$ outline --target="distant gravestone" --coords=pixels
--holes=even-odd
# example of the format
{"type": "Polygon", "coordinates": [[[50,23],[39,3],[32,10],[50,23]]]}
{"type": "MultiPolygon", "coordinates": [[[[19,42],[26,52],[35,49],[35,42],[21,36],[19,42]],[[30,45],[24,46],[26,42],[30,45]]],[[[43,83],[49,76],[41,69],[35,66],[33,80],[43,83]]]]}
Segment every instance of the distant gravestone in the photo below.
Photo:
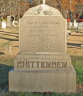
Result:
{"type": "Polygon", "coordinates": [[[11,16],[7,16],[7,26],[11,26],[11,16]]]}
{"type": "Polygon", "coordinates": [[[6,29],[6,21],[4,19],[2,22],[2,28],[6,29]]]}
{"type": "Polygon", "coordinates": [[[2,23],[0,20],[0,25],[1,27],[2,23]]]}
{"type": "Polygon", "coordinates": [[[13,21],[13,24],[11,24],[15,27],[17,27],[18,23],[17,21],[13,21]]]}
{"type": "Polygon", "coordinates": [[[67,22],[67,25],[68,29],[71,29],[73,26],[72,22],[67,22]]]}
{"type": "Polygon", "coordinates": [[[11,52],[11,47],[12,46],[9,45],[5,46],[5,52],[6,54],[10,54],[11,52]]]}
{"type": "Polygon", "coordinates": [[[77,24],[76,20],[74,20],[74,24],[73,28],[77,29],[78,27],[78,22],[77,24]]]}
{"type": "Polygon", "coordinates": [[[69,26],[72,27],[72,22],[69,22],[69,26]]]}
{"type": "Polygon", "coordinates": [[[83,22],[79,22],[78,25],[78,29],[83,29],[83,22]]]}
{"type": "Polygon", "coordinates": [[[83,45],[81,45],[81,49],[83,49],[83,45]]]}
{"type": "Polygon", "coordinates": [[[14,60],[14,69],[10,70],[9,75],[9,91],[24,92],[76,92],[76,73],[71,63],[71,59],[69,55],[67,53],[66,43],[67,35],[67,24],[66,20],[62,17],[61,13],[56,9],[47,5],[43,4],[29,9],[24,15],[22,19],[20,21],[20,36],[19,43],[20,41],[19,53],[14,60]]]}

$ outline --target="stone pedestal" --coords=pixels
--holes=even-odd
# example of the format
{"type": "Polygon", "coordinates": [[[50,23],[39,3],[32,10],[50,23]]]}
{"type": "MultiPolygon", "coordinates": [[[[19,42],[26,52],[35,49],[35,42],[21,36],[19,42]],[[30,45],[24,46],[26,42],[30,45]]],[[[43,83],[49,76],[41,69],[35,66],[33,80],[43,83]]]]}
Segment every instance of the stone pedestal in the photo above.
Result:
{"type": "Polygon", "coordinates": [[[71,70],[59,70],[61,71],[56,70],[52,71],[53,70],[47,71],[49,70],[36,71],[20,70],[13,70],[9,72],[9,81],[10,79],[9,85],[10,85],[9,89],[10,91],[23,92],[70,92],[68,93],[72,92],[76,92],[76,74],[72,66],[71,70]]]}
{"type": "Polygon", "coordinates": [[[76,73],[72,65],[71,64],[71,59],[69,55],[68,54],[54,53],[39,53],[39,52],[34,54],[29,52],[27,53],[19,53],[16,57],[14,61],[14,69],[12,69],[9,73],[9,82],[10,80],[9,85],[10,86],[9,89],[10,91],[23,92],[36,92],[34,91],[39,92],[76,92],[76,73]]]}

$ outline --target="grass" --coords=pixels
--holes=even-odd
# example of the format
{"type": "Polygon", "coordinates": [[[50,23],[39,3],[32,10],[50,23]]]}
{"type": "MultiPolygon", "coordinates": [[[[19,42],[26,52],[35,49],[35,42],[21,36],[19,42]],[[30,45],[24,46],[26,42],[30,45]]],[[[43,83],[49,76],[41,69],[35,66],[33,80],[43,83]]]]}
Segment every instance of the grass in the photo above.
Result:
{"type": "Polygon", "coordinates": [[[2,90],[8,83],[8,73],[11,68],[13,63],[13,59],[11,57],[10,59],[6,58],[4,60],[3,56],[1,59],[0,57],[0,89],[2,90]]]}
{"type": "Polygon", "coordinates": [[[29,93],[16,92],[9,92],[4,95],[6,96],[83,96],[83,93],[77,94],[67,94],[55,93],[48,94],[40,93],[31,93],[27,92],[29,93]]]}
{"type": "MultiPolygon", "coordinates": [[[[8,73],[11,68],[13,65],[13,61],[14,57],[9,56],[11,57],[6,56],[5,61],[3,57],[1,58],[0,59],[0,89],[1,91],[4,87],[5,88],[6,85],[8,85],[8,73]]],[[[27,92],[29,93],[21,92],[7,92],[7,94],[6,92],[4,96],[83,96],[83,92],[82,92],[78,94],[77,93],[75,94],[71,94],[73,93],[69,94],[64,94],[56,93],[54,92],[50,94],[38,93],[33,93],[27,92]]],[[[83,84],[83,56],[71,56],[72,60],[72,63],[76,71],[77,77],[77,83],[83,84]]]]}
{"type": "Polygon", "coordinates": [[[79,83],[83,84],[83,56],[78,56],[80,57],[76,56],[72,56],[72,63],[74,67],[76,72],[77,77],[76,81],[77,79],[77,83],[79,83]]]}

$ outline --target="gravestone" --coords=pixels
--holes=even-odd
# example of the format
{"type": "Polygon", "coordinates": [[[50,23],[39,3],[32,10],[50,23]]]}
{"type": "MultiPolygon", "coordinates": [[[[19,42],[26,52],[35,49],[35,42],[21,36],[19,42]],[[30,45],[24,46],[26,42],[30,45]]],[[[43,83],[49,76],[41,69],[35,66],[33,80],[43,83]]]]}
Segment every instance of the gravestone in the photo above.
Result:
{"type": "Polygon", "coordinates": [[[78,22],[77,24],[76,20],[74,20],[74,24],[73,28],[76,29],[78,28],[78,22]]]}
{"type": "Polygon", "coordinates": [[[19,30],[20,28],[20,33],[19,37],[20,37],[19,41],[20,45],[19,48],[19,52],[15,59],[14,60],[14,68],[10,70],[9,75],[9,91],[13,91],[20,92],[18,91],[25,92],[76,92],[76,73],[71,63],[71,59],[69,55],[67,53],[67,46],[66,48],[67,41],[66,43],[67,35],[67,24],[66,20],[62,17],[61,13],[56,9],[47,5],[43,4],[35,7],[31,8],[25,13],[23,17],[20,21],[20,25],[19,30]]]}
{"type": "Polygon", "coordinates": [[[11,47],[12,46],[9,45],[5,46],[5,54],[11,54],[12,52],[11,51],[11,47]]]}
{"type": "Polygon", "coordinates": [[[11,16],[7,16],[7,26],[11,26],[11,16]]]}
{"type": "Polygon", "coordinates": [[[13,21],[12,25],[15,27],[19,26],[18,25],[18,21],[13,21]]]}
{"type": "Polygon", "coordinates": [[[67,22],[67,25],[68,29],[71,29],[73,26],[72,22],[67,22]]]}
{"type": "Polygon", "coordinates": [[[81,49],[83,49],[83,45],[81,45],[81,49]]]}
{"type": "Polygon", "coordinates": [[[6,29],[6,21],[4,19],[2,22],[2,28],[6,29]]]}
{"type": "Polygon", "coordinates": [[[72,27],[72,22],[69,22],[69,26],[72,27]]]}
{"type": "Polygon", "coordinates": [[[1,19],[0,21],[0,27],[2,24],[1,19]]]}
{"type": "Polygon", "coordinates": [[[78,25],[78,29],[83,29],[83,22],[79,22],[78,25]]]}

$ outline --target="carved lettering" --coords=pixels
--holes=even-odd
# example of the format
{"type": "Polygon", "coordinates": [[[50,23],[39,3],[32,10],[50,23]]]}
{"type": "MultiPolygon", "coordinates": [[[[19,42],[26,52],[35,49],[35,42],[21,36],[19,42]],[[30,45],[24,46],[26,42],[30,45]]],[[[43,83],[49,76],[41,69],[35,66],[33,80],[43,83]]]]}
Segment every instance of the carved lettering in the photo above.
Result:
{"type": "Polygon", "coordinates": [[[56,62],[52,62],[52,68],[56,68],[56,62]]]}
{"type": "Polygon", "coordinates": [[[39,63],[39,61],[35,62],[37,63],[37,68],[39,68],[40,61],[39,63]]]}
{"type": "Polygon", "coordinates": [[[67,68],[67,62],[63,62],[63,68],[67,68]]]}
{"type": "Polygon", "coordinates": [[[17,67],[23,67],[23,62],[22,61],[18,61],[17,63],[17,67]]]}
{"type": "Polygon", "coordinates": [[[27,67],[27,61],[23,61],[23,67],[27,67]]]}
{"type": "Polygon", "coordinates": [[[30,62],[28,62],[28,68],[30,68],[30,62]]]}
{"type": "Polygon", "coordinates": [[[67,62],[57,62],[57,68],[67,68],[67,62]]]}
{"type": "Polygon", "coordinates": [[[67,68],[67,62],[52,62],[48,61],[50,62],[40,61],[29,61],[25,60],[27,61],[18,61],[17,63],[17,67],[22,68],[60,68],[58,69],[63,68],[67,68]]]}
{"type": "Polygon", "coordinates": [[[32,25],[33,23],[33,25],[37,24],[35,25],[40,24],[47,24],[45,25],[50,24],[54,24],[58,25],[60,23],[58,22],[29,22],[31,21],[27,22],[27,24],[32,25]]]}
{"type": "Polygon", "coordinates": [[[47,68],[51,68],[51,62],[46,62],[46,66],[47,68]]]}
{"type": "Polygon", "coordinates": [[[41,62],[41,68],[46,68],[46,62],[41,62]]]}

